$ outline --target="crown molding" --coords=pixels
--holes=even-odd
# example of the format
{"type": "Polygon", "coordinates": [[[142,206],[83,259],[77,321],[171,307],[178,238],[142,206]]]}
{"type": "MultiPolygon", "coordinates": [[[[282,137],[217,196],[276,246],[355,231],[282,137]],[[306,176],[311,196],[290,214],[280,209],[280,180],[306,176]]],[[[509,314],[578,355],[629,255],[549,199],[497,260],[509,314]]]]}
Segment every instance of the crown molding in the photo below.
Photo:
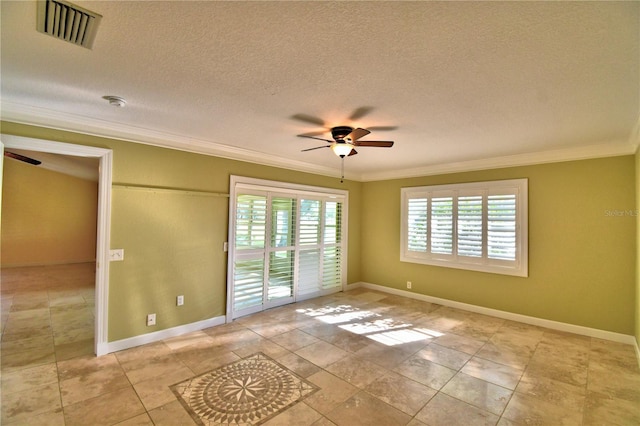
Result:
{"type": "Polygon", "coordinates": [[[362,182],[398,179],[447,174],[474,171],[551,163],[628,155],[633,155],[636,150],[635,146],[626,141],[614,140],[605,143],[560,149],[475,160],[460,162],[447,163],[415,168],[374,173],[366,173],[361,176],[362,182]]]}
{"type": "MultiPolygon", "coordinates": [[[[287,159],[269,154],[236,147],[217,142],[181,136],[169,133],[92,118],[7,101],[3,101],[1,105],[2,109],[1,116],[2,120],[28,125],[32,125],[100,137],[108,138],[207,155],[309,173],[333,177],[339,176],[340,170],[335,168],[320,166],[310,163],[287,159]]],[[[345,173],[345,179],[358,181],[360,176],[345,173]]]]}
{"type": "MultiPolygon", "coordinates": [[[[132,126],[119,124],[107,121],[7,101],[3,101],[1,119],[7,121],[108,138],[213,156],[331,177],[339,176],[340,170],[310,163],[287,159],[272,155],[232,146],[213,141],[208,141],[132,126]]],[[[627,155],[634,155],[640,143],[640,119],[627,140],[613,140],[601,143],[576,147],[458,162],[439,164],[414,168],[367,173],[345,173],[345,179],[362,182],[389,180],[512,167],[627,155]]]]}

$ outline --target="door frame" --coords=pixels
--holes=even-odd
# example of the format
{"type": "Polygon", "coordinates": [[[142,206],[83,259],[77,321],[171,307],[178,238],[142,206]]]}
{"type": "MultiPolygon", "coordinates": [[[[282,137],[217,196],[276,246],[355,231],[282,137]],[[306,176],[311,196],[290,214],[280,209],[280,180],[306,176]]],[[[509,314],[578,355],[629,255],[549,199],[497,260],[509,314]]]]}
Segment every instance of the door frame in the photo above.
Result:
{"type": "MultiPolygon", "coordinates": [[[[113,154],[111,149],[100,148],[18,136],[5,134],[1,134],[0,137],[5,149],[19,149],[80,157],[99,158],[98,198],[96,258],[95,307],[95,325],[94,350],[97,357],[108,353],[107,343],[108,333],[109,254],[110,248],[111,199],[113,154]]],[[[3,167],[0,161],[0,177],[3,173],[3,167]]],[[[0,200],[2,188],[0,185],[0,200]]]]}

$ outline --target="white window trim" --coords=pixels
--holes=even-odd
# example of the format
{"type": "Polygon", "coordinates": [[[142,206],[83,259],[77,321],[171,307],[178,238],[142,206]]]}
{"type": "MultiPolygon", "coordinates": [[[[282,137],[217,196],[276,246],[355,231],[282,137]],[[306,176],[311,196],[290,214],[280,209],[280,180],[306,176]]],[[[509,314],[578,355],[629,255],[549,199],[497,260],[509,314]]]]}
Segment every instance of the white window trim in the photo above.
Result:
{"type": "MultiPolygon", "coordinates": [[[[311,199],[342,201],[342,216],[343,220],[341,233],[342,247],[342,252],[341,256],[344,261],[342,284],[338,289],[331,290],[327,294],[346,289],[348,249],[348,206],[349,192],[344,190],[291,183],[232,175],[230,179],[229,225],[227,246],[228,250],[227,275],[227,300],[226,321],[230,322],[234,319],[233,300],[233,260],[235,256],[235,232],[236,198],[238,192],[247,191],[254,193],[269,193],[293,194],[307,196],[311,199]]],[[[296,299],[298,301],[313,297],[320,296],[324,294],[308,294],[296,299]]]]}
{"type": "MultiPolygon", "coordinates": [[[[409,187],[401,188],[401,237],[400,260],[404,262],[416,263],[460,269],[524,277],[528,277],[528,179],[517,179],[415,187],[409,187]],[[457,255],[457,212],[454,206],[453,219],[453,229],[454,241],[453,254],[440,255],[436,253],[412,251],[408,250],[408,202],[409,198],[430,197],[445,194],[452,195],[456,201],[459,196],[483,194],[483,205],[486,205],[486,196],[507,191],[514,191],[516,196],[516,261],[501,261],[487,258],[485,244],[483,244],[483,255],[480,259],[457,255]]],[[[486,230],[486,218],[483,214],[485,225],[486,230]]]]}

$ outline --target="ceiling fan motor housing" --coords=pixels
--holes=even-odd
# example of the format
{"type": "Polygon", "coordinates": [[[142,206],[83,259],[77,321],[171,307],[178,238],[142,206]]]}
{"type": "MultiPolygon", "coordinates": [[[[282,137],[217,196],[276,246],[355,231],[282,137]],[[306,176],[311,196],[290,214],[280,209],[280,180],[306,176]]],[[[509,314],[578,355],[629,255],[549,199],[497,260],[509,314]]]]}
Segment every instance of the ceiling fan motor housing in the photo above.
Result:
{"type": "Polygon", "coordinates": [[[331,128],[331,131],[333,139],[337,141],[342,140],[351,133],[352,133],[353,129],[352,127],[346,126],[339,126],[331,128]]]}

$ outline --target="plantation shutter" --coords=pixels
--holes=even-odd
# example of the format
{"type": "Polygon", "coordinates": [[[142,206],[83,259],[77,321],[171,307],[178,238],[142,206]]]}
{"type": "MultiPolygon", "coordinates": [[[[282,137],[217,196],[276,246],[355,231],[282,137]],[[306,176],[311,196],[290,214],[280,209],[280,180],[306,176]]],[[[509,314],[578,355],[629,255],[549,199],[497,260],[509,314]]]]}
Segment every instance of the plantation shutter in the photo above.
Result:
{"type": "Polygon", "coordinates": [[[231,191],[234,202],[230,204],[230,242],[228,270],[229,289],[227,303],[230,319],[284,304],[337,291],[343,287],[346,276],[346,228],[347,192],[337,190],[323,191],[323,188],[305,187],[270,181],[271,185],[260,185],[256,179],[232,177],[231,182],[231,191]],[[241,181],[247,179],[252,183],[241,181]]]}
{"type": "Polygon", "coordinates": [[[268,272],[269,272],[268,283],[268,301],[274,300],[293,297],[294,280],[295,242],[296,199],[288,197],[273,197],[271,200],[271,235],[268,272]]]}
{"type": "Polygon", "coordinates": [[[409,198],[407,201],[407,247],[409,251],[420,252],[427,252],[428,212],[428,199],[420,197],[418,198],[409,198]]]}
{"type": "Polygon", "coordinates": [[[300,218],[300,229],[299,236],[300,234],[299,243],[301,245],[316,245],[320,243],[320,231],[321,227],[320,218],[320,214],[321,202],[318,200],[309,200],[301,199],[300,218]]]}
{"type": "Polygon", "coordinates": [[[488,195],[488,234],[487,239],[488,257],[492,259],[507,260],[512,261],[516,260],[516,194],[507,194],[503,195],[488,195]]]}
{"type": "Polygon", "coordinates": [[[400,261],[528,277],[528,238],[527,197],[528,191],[526,178],[511,180],[402,188],[401,192],[402,206],[400,261]]]}
{"type": "Polygon", "coordinates": [[[430,242],[431,252],[437,254],[452,254],[453,250],[453,197],[434,197],[431,201],[431,229],[430,242]]]}
{"type": "Polygon", "coordinates": [[[324,204],[324,233],[323,264],[322,275],[323,277],[322,288],[327,289],[340,286],[342,282],[342,264],[341,247],[342,237],[341,233],[342,213],[342,203],[334,201],[326,201],[324,204]]]}
{"type": "Polygon", "coordinates": [[[299,258],[299,268],[298,291],[298,295],[306,295],[316,293],[321,286],[321,273],[320,250],[316,248],[312,249],[304,249],[300,251],[299,258]]]}
{"type": "Polygon", "coordinates": [[[265,248],[266,214],[266,196],[240,194],[238,197],[236,212],[236,242],[235,240],[236,248],[241,250],[255,248],[265,248]]]}
{"type": "Polygon", "coordinates": [[[263,302],[264,272],[264,255],[267,212],[267,197],[261,195],[241,194],[237,196],[235,224],[236,223],[235,239],[236,257],[234,264],[234,297],[233,301],[235,310],[242,310],[257,306],[261,306],[263,302]]]}
{"type": "Polygon", "coordinates": [[[242,310],[253,307],[262,305],[263,301],[264,263],[264,258],[255,258],[257,259],[237,260],[234,266],[234,281],[235,285],[234,292],[234,310],[242,310]]]}
{"type": "Polygon", "coordinates": [[[320,200],[300,199],[300,236],[299,243],[301,247],[300,254],[299,277],[299,294],[303,295],[317,292],[322,287],[321,258],[320,242],[321,220],[321,208],[322,204],[320,200]]]}
{"type": "Polygon", "coordinates": [[[482,257],[483,253],[483,199],[482,195],[474,195],[472,196],[462,196],[458,197],[457,204],[457,251],[458,256],[478,257],[482,257]]]}

